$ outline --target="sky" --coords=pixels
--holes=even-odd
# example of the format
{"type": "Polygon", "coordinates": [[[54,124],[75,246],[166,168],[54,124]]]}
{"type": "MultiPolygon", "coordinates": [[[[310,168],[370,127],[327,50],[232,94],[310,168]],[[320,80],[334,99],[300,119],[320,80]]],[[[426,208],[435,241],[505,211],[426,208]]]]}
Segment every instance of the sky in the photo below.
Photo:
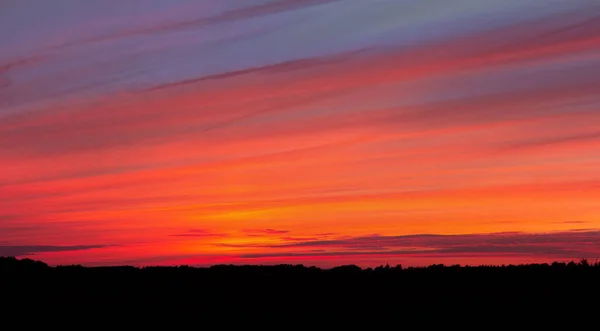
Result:
{"type": "Polygon", "coordinates": [[[55,265],[126,265],[302,264],[326,267],[353,263],[360,266],[452,264],[514,264],[600,258],[600,2],[596,0],[305,0],[1,0],[0,5],[0,255],[34,258],[55,265]]]}

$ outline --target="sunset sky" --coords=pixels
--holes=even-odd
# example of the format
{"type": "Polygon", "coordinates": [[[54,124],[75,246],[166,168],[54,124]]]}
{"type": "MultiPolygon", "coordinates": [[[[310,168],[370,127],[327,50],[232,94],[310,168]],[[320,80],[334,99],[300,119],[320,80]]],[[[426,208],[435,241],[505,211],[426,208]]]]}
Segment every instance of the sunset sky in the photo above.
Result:
{"type": "Polygon", "coordinates": [[[5,0],[0,2],[0,255],[38,259],[50,264],[123,265],[303,264],[324,267],[346,264],[365,266],[394,265],[527,263],[600,258],[600,0],[5,0]]]}

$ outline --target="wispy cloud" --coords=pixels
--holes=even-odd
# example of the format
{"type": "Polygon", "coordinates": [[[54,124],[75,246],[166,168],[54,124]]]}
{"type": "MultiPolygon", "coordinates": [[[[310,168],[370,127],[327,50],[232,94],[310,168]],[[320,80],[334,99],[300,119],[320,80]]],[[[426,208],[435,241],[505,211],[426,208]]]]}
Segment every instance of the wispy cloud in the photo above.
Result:
{"type": "Polygon", "coordinates": [[[532,256],[540,256],[556,258],[570,258],[593,257],[600,254],[600,231],[594,230],[546,233],[503,233],[452,235],[437,235],[377,236],[354,237],[349,239],[308,241],[273,245],[262,245],[270,252],[251,254],[242,254],[244,258],[278,257],[303,255],[307,256],[364,255],[381,255],[414,256],[419,255],[438,256],[457,254],[502,254],[507,255],[516,254],[532,256]],[[288,251],[291,247],[302,248],[306,252],[288,251]],[[307,250],[319,249],[323,252],[311,252],[307,250]]]}
{"type": "Polygon", "coordinates": [[[288,233],[290,231],[285,230],[267,229],[244,229],[241,231],[249,236],[263,236],[280,235],[288,233]]]}
{"type": "Polygon", "coordinates": [[[78,247],[79,240],[96,244],[123,243],[121,248],[45,251],[36,253],[55,262],[166,261],[171,258],[200,256],[206,262],[229,261],[240,255],[282,256],[281,261],[306,254],[325,254],[319,259],[337,262],[339,256],[377,260],[379,255],[458,256],[530,255],[539,257],[577,255],[596,250],[594,243],[581,244],[594,233],[573,227],[600,228],[597,211],[600,188],[600,137],[598,133],[600,94],[600,2],[588,0],[459,0],[437,1],[364,0],[204,1],[125,0],[117,2],[68,1],[68,6],[47,2],[8,1],[0,12],[0,196],[0,242],[9,247],[78,247]],[[398,234],[437,233],[432,236],[394,236],[398,234]]]}
{"type": "Polygon", "coordinates": [[[179,237],[201,237],[199,238],[206,237],[224,237],[228,235],[224,233],[219,233],[211,232],[207,230],[199,229],[191,229],[184,233],[181,233],[171,234],[168,236],[179,237]]]}
{"type": "Polygon", "coordinates": [[[0,256],[20,256],[31,255],[36,253],[51,252],[75,251],[84,250],[95,249],[107,247],[107,245],[87,245],[65,246],[46,246],[26,245],[24,246],[0,246],[0,256]]]}

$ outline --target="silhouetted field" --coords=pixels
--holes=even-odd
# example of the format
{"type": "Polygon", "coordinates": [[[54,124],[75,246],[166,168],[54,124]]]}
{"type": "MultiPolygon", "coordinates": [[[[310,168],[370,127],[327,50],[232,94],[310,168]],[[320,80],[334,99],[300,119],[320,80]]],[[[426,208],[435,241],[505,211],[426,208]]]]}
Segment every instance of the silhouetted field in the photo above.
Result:
{"type": "Polygon", "coordinates": [[[425,324],[440,318],[451,318],[454,323],[475,318],[502,318],[536,317],[548,319],[575,315],[585,319],[600,313],[600,264],[589,264],[584,260],[579,262],[509,266],[489,266],[467,267],[435,265],[424,268],[381,267],[366,270],[355,266],[343,266],[326,270],[298,265],[258,266],[237,266],[219,265],[208,268],[178,267],[94,267],[68,266],[50,267],[41,262],[26,259],[0,258],[0,290],[2,302],[7,304],[3,311],[51,314],[55,316],[94,316],[105,319],[120,316],[137,316],[145,320],[169,316],[179,320],[199,322],[218,319],[223,322],[284,320],[290,322],[327,321],[393,321],[400,323],[417,318],[425,324]]]}

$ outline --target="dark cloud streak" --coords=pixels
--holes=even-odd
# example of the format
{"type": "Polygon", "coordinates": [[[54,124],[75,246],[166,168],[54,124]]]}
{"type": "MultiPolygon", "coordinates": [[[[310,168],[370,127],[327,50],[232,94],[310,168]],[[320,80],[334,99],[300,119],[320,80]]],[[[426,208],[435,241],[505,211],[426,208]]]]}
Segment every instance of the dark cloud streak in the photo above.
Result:
{"type": "Polygon", "coordinates": [[[24,246],[0,246],[0,256],[15,256],[31,255],[36,253],[55,252],[85,250],[101,248],[108,247],[108,245],[86,245],[64,246],[55,246],[33,245],[26,245],[24,246]]]}
{"type": "Polygon", "coordinates": [[[172,234],[168,236],[175,237],[223,237],[227,236],[226,234],[222,233],[218,233],[212,232],[202,229],[191,229],[186,233],[182,233],[172,234]]]}
{"type": "Polygon", "coordinates": [[[563,232],[545,233],[503,233],[452,235],[434,235],[430,234],[397,236],[367,236],[342,239],[295,242],[278,245],[262,245],[254,244],[250,246],[238,245],[234,247],[257,247],[273,249],[273,253],[244,254],[242,258],[255,258],[296,256],[300,255],[311,256],[360,255],[444,255],[482,254],[529,255],[544,256],[556,258],[570,258],[593,257],[600,255],[600,231],[593,229],[584,231],[576,230],[563,232]],[[278,249],[295,248],[325,249],[324,253],[300,252],[291,253],[278,251],[278,249]]]}
{"type": "Polygon", "coordinates": [[[241,231],[245,233],[249,236],[262,236],[277,235],[286,234],[290,231],[285,230],[269,229],[245,229],[241,231]]]}

